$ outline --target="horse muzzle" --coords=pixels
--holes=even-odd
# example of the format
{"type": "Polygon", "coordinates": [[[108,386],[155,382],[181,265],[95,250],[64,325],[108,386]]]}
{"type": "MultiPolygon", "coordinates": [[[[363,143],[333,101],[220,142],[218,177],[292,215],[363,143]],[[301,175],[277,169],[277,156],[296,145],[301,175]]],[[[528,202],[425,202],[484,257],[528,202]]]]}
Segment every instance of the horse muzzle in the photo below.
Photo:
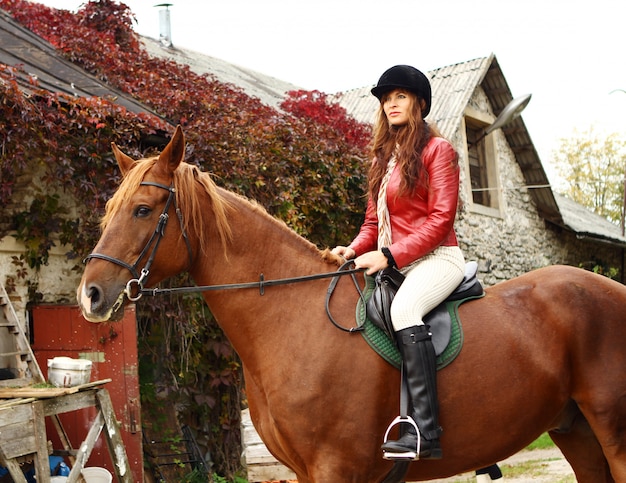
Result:
{"type": "Polygon", "coordinates": [[[97,322],[116,321],[120,320],[123,316],[126,299],[125,290],[119,290],[117,298],[113,299],[106,296],[104,290],[97,284],[83,281],[79,286],[77,293],[77,300],[84,318],[90,322],[99,323],[97,322]]]}

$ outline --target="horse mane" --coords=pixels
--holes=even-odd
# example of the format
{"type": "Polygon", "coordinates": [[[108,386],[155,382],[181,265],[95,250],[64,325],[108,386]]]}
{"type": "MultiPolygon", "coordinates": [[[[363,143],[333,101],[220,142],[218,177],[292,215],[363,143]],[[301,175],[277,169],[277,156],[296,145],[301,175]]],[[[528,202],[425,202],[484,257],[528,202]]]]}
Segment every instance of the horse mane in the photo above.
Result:
{"type": "Polygon", "coordinates": [[[264,206],[257,201],[246,197],[238,193],[230,192],[230,194],[246,203],[255,214],[266,219],[275,225],[277,230],[280,230],[283,236],[288,239],[292,239],[296,242],[304,244],[311,253],[319,257],[326,263],[340,266],[343,261],[339,256],[332,254],[329,248],[321,250],[314,244],[291,228],[284,220],[277,218],[271,215],[264,206]]]}
{"type": "MultiPolygon", "coordinates": [[[[202,224],[202,213],[206,211],[206,203],[201,200],[195,182],[199,183],[209,198],[213,212],[215,223],[224,250],[232,238],[232,233],[228,218],[228,211],[234,207],[234,203],[227,199],[215,183],[209,173],[200,171],[197,167],[187,163],[181,163],[175,171],[173,183],[176,188],[176,199],[177,205],[180,210],[186,232],[195,234],[198,238],[198,245],[204,250],[207,245],[207,231],[202,224]]],[[[136,191],[145,177],[147,172],[155,166],[158,157],[136,161],[124,176],[117,191],[107,202],[105,213],[101,221],[101,227],[103,231],[109,222],[136,191]]],[[[343,261],[339,256],[332,254],[328,248],[320,250],[311,242],[303,238],[290,228],[286,223],[271,216],[264,207],[257,202],[232,192],[226,192],[248,204],[253,211],[275,222],[280,229],[284,230],[285,236],[298,238],[308,244],[308,248],[326,263],[339,266],[343,261]]]]}
{"type": "MultiPolygon", "coordinates": [[[[185,231],[194,233],[198,238],[199,245],[203,250],[207,245],[207,231],[203,226],[201,213],[207,210],[206,202],[202,202],[195,185],[196,181],[202,186],[203,190],[209,197],[215,220],[216,227],[221,241],[224,248],[231,239],[232,235],[227,215],[230,204],[219,192],[218,188],[209,173],[202,172],[196,167],[187,163],[181,163],[174,172],[173,184],[176,189],[176,203],[181,212],[185,231]]],[[[154,157],[135,162],[130,170],[125,174],[119,187],[113,196],[107,201],[105,213],[101,221],[102,231],[115,215],[137,190],[149,170],[155,165],[158,158],[154,157]]]]}

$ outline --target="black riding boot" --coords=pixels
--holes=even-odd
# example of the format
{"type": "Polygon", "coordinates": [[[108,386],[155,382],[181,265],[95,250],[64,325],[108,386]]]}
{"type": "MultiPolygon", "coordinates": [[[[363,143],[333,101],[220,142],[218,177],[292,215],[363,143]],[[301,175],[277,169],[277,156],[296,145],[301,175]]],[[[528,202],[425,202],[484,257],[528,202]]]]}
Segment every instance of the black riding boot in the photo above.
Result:
{"type": "Polygon", "coordinates": [[[441,459],[442,455],[439,439],[442,430],[438,423],[439,413],[436,379],[436,357],[428,326],[420,325],[401,330],[396,332],[396,338],[403,360],[405,377],[412,408],[412,416],[419,428],[421,440],[419,455],[416,455],[417,437],[415,430],[412,425],[404,424],[408,428],[398,440],[385,442],[382,446],[386,459],[441,459]]]}

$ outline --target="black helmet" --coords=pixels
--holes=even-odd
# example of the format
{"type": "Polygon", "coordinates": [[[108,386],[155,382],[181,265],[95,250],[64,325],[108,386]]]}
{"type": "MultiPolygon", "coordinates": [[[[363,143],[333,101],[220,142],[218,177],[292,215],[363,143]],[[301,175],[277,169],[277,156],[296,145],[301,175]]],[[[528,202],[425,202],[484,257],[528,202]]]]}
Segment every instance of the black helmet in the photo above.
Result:
{"type": "Polygon", "coordinates": [[[414,93],[425,101],[426,105],[421,117],[426,117],[430,111],[432,98],[431,87],[429,80],[422,72],[412,66],[404,65],[397,65],[384,72],[380,78],[377,85],[371,89],[372,94],[380,100],[385,93],[397,88],[404,88],[414,93]]]}

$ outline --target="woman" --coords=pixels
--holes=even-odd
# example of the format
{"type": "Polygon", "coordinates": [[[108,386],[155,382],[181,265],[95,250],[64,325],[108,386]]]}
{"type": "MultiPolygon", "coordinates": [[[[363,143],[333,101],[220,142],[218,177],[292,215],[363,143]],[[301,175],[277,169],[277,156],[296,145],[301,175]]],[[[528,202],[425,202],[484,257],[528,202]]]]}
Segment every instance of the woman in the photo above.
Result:
{"type": "Polygon", "coordinates": [[[416,432],[412,426],[397,440],[386,441],[382,447],[386,459],[440,459],[442,455],[439,439],[442,430],[439,426],[435,353],[428,328],[423,321],[423,316],[445,299],[463,279],[465,264],[453,227],[457,208],[459,184],[458,156],[454,149],[435,128],[424,121],[431,108],[431,86],[425,75],[410,65],[397,65],[384,72],[371,92],[381,102],[371,150],[373,160],[369,172],[369,198],[364,222],[356,238],[347,246],[334,247],[333,253],[355,261],[356,268],[366,268],[369,276],[389,266],[398,268],[406,277],[391,306],[391,317],[397,343],[403,358],[404,371],[412,405],[411,414],[420,431],[420,446],[418,454],[416,432]]]}

